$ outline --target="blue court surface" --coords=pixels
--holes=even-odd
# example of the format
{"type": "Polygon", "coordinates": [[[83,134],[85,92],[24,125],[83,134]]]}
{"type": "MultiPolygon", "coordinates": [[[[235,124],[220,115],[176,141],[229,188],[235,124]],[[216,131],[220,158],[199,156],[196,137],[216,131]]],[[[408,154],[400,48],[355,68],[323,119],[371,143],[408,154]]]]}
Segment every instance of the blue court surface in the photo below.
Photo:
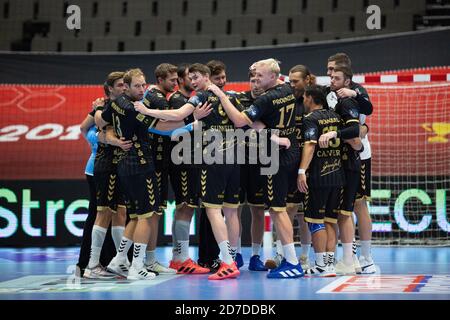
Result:
{"type": "MultiPolygon", "coordinates": [[[[22,249],[4,248],[0,249],[0,300],[78,300],[112,300],[116,299],[135,300],[313,300],[409,300],[413,299],[428,300],[450,300],[450,248],[442,247],[374,247],[372,253],[381,273],[375,275],[364,275],[329,278],[267,279],[264,272],[252,272],[247,269],[251,248],[243,248],[245,264],[241,269],[241,276],[237,279],[218,281],[207,281],[207,275],[160,275],[153,280],[132,282],[124,280],[106,281],[88,281],[74,277],[73,273],[78,256],[78,248],[28,248],[22,249]]],[[[157,249],[157,257],[160,262],[167,264],[171,257],[171,246],[157,249]]],[[[262,259],[269,258],[272,254],[270,248],[265,248],[262,259]]],[[[191,248],[191,257],[196,257],[197,248],[191,248]]]]}

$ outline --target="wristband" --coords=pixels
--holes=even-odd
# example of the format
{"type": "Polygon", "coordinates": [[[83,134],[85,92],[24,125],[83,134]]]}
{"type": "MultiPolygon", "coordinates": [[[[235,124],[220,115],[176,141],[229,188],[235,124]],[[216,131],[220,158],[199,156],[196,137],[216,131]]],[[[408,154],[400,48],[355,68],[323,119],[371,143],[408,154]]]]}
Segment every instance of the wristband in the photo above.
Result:
{"type": "Polygon", "coordinates": [[[305,175],[306,174],[306,170],[304,169],[300,169],[302,168],[298,169],[298,174],[301,175],[305,175]]]}

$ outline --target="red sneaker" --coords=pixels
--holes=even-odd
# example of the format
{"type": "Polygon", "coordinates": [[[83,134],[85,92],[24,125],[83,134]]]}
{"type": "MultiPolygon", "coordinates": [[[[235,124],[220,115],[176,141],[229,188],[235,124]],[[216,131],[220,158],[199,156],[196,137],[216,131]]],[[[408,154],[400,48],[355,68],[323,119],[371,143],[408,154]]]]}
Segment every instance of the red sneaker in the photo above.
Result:
{"type": "Polygon", "coordinates": [[[239,269],[237,267],[235,262],[229,265],[224,262],[222,262],[218,271],[214,274],[209,276],[207,280],[221,280],[229,278],[236,278],[240,273],[239,269]]]}
{"type": "Polygon", "coordinates": [[[181,261],[177,261],[171,260],[169,266],[169,268],[176,270],[178,270],[179,269],[181,265],[181,261]]]}
{"type": "Polygon", "coordinates": [[[179,262],[171,261],[170,265],[169,267],[174,269],[177,270],[177,274],[205,274],[210,272],[211,271],[207,268],[202,267],[192,260],[192,259],[189,258],[183,262],[179,262]]]}

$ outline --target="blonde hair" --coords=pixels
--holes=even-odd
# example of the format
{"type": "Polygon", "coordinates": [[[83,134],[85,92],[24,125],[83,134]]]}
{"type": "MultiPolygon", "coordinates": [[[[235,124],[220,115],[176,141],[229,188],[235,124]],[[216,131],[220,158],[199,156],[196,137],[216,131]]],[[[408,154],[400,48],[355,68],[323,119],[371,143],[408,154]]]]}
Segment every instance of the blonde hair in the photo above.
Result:
{"type": "Polygon", "coordinates": [[[280,74],[280,65],[279,67],[280,61],[277,60],[272,58],[270,58],[268,59],[260,60],[252,64],[252,65],[250,68],[250,70],[254,70],[257,66],[267,66],[272,73],[276,74],[277,78],[280,74]]]}
{"type": "Polygon", "coordinates": [[[130,69],[126,71],[123,77],[124,83],[129,84],[127,85],[131,86],[132,79],[133,77],[142,76],[146,77],[145,76],[142,70],[138,68],[134,68],[136,69],[130,69]]]}

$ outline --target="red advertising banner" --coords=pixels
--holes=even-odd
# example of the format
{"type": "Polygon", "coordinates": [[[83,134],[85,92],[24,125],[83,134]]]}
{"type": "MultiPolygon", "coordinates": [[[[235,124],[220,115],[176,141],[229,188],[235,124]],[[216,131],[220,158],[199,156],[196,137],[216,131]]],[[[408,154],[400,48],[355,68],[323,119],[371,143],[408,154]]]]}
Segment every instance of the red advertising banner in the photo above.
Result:
{"type": "MultiPolygon", "coordinates": [[[[79,131],[79,125],[91,109],[92,101],[103,95],[101,86],[7,85],[0,85],[0,180],[65,179],[78,179],[83,178],[85,164],[90,154],[89,146],[79,131]]],[[[373,175],[381,176],[388,175],[446,175],[450,175],[450,111],[449,82],[441,83],[426,83],[366,85],[374,106],[374,113],[367,119],[370,129],[369,133],[373,154],[373,175]]],[[[228,90],[242,91],[248,89],[247,83],[231,83],[227,86],[228,90]]]]}

